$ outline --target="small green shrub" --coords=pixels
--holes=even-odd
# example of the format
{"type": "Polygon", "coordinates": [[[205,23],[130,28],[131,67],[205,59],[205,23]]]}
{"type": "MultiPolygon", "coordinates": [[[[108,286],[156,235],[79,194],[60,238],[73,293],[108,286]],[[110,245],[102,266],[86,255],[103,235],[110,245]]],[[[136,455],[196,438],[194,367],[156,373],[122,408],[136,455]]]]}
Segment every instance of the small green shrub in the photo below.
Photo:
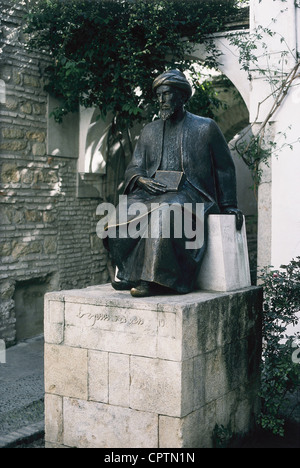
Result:
{"type": "Polygon", "coordinates": [[[222,425],[218,426],[217,423],[213,431],[213,444],[214,448],[228,448],[229,445],[233,437],[233,433],[229,427],[225,427],[222,425]]]}
{"type": "Polygon", "coordinates": [[[292,359],[295,349],[295,344],[299,339],[299,333],[294,332],[293,336],[287,335],[287,327],[291,325],[296,326],[299,320],[296,313],[300,311],[300,257],[296,257],[287,265],[282,265],[280,270],[264,271],[262,277],[264,284],[263,327],[262,379],[261,386],[262,410],[259,419],[259,423],[263,429],[270,431],[274,434],[283,436],[285,422],[288,416],[291,416],[295,409],[292,405],[289,396],[299,388],[300,380],[300,366],[298,360],[292,359]]]}

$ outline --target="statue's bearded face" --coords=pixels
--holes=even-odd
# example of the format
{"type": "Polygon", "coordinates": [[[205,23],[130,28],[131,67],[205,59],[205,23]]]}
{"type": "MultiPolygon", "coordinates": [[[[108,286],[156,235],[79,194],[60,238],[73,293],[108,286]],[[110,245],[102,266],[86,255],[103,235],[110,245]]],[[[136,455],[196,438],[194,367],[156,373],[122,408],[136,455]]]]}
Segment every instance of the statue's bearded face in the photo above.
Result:
{"type": "Polygon", "coordinates": [[[162,85],[157,88],[156,93],[157,98],[159,103],[160,113],[161,119],[165,120],[169,119],[175,113],[180,109],[181,109],[185,101],[183,94],[180,90],[174,87],[165,85],[162,85]]]}

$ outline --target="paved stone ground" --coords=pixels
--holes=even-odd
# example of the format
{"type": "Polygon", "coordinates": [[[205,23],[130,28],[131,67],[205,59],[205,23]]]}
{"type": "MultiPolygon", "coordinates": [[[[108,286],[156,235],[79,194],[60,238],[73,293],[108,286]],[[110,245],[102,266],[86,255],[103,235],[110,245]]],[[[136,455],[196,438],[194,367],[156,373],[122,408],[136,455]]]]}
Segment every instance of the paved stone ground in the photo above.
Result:
{"type": "Polygon", "coordinates": [[[14,445],[10,448],[37,448],[41,449],[45,448],[45,444],[44,437],[42,436],[40,437],[39,438],[37,434],[33,439],[34,440],[25,440],[21,443],[13,444],[14,445]]]}
{"type": "Polygon", "coordinates": [[[39,434],[42,435],[44,428],[44,391],[43,350],[44,342],[42,336],[23,342],[6,350],[6,364],[0,364],[0,386],[1,390],[0,401],[0,448],[6,447],[16,443],[21,440],[27,439],[39,434]]]}
{"type": "MultiPolygon", "coordinates": [[[[291,428],[287,430],[287,433],[285,437],[277,437],[270,434],[265,433],[261,431],[257,431],[253,436],[249,437],[237,446],[231,448],[300,448],[300,435],[299,428],[295,430],[291,428]]],[[[40,437],[36,436],[37,438],[31,441],[29,440],[16,445],[12,448],[45,448],[45,445],[43,436],[40,437]]]]}

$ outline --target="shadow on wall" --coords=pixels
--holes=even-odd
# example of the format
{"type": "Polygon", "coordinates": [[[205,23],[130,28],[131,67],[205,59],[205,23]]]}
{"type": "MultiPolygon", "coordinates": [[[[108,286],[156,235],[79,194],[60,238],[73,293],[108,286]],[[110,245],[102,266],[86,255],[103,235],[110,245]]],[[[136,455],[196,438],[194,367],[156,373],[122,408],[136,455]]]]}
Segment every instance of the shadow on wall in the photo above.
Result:
{"type": "Polygon", "coordinates": [[[16,341],[19,342],[19,341],[33,337],[43,333],[44,315],[44,294],[53,290],[56,282],[56,274],[50,274],[44,277],[34,278],[29,280],[21,281],[17,281],[13,298],[15,305],[16,329],[16,341]]]}

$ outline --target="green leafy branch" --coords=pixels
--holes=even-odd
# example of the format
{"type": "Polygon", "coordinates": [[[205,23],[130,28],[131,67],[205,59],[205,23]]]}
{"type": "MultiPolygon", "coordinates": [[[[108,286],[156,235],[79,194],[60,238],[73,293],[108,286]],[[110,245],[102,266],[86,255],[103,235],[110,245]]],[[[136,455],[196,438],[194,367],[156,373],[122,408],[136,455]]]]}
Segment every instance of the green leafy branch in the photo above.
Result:
{"type": "MultiPolygon", "coordinates": [[[[177,0],[33,0],[28,3],[28,10],[25,20],[25,31],[29,37],[28,50],[44,51],[51,57],[51,64],[43,71],[46,82],[46,91],[57,98],[61,104],[51,113],[55,120],[60,123],[69,112],[77,112],[79,105],[88,108],[99,108],[102,119],[113,115],[109,129],[107,155],[107,171],[113,172],[116,182],[116,186],[120,186],[127,148],[132,152],[133,145],[130,129],[138,123],[153,120],[158,111],[152,91],[153,79],[168,68],[177,68],[183,71],[191,68],[192,63],[190,58],[195,43],[204,43],[207,50],[206,66],[217,67],[218,52],[211,38],[212,34],[221,30],[225,25],[228,16],[234,15],[238,8],[237,0],[192,0],[185,2],[177,0]],[[124,161],[117,161],[112,149],[118,147],[118,156],[124,161]]],[[[211,86],[199,84],[199,80],[193,78],[196,91],[190,105],[194,110],[211,117],[217,98],[211,86]]]]}
{"type": "Polygon", "coordinates": [[[226,17],[237,10],[236,0],[211,0],[182,2],[178,0],[141,0],[137,1],[123,0],[37,0],[30,5],[26,19],[26,32],[31,36],[27,46],[32,50],[46,50],[53,59],[52,63],[45,71],[47,82],[46,90],[61,100],[61,105],[53,113],[55,119],[60,122],[68,112],[74,112],[80,104],[86,107],[98,106],[104,118],[111,111],[117,120],[119,129],[130,128],[138,121],[151,119],[156,111],[151,88],[154,77],[165,69],[175,67],[183,70],[190,67],[191,62],[187,57],[195,42],[205,42],[210,53],[208,62],[210,66],[216,65],[215,53],[212,42],[207,39],[208,35],[221,30],[225,23],[226,17]],[[138,88],[142,94],[136,93],[138,88]]]}
{"type": "Polygon", "coordinates": [[[299,388],[300,382],[300,365],[292,361],[292,344],[299,339],[299,333],[295,332],[291,337],[286,332],[288,326],[295,326],[299,321],[297,314],[300,309],[300,257],[296,257],[287,265],[282,265],[279,270],[264,269],[261,274],[261,279],[264,283],[263,326],[263,335],[262,370],[261,385],[262,409],[259,419],[260,426],[265,429],[283,437],[285,420],[292,415],[299,403],[293,404],[289,396],[299,388]]]}

